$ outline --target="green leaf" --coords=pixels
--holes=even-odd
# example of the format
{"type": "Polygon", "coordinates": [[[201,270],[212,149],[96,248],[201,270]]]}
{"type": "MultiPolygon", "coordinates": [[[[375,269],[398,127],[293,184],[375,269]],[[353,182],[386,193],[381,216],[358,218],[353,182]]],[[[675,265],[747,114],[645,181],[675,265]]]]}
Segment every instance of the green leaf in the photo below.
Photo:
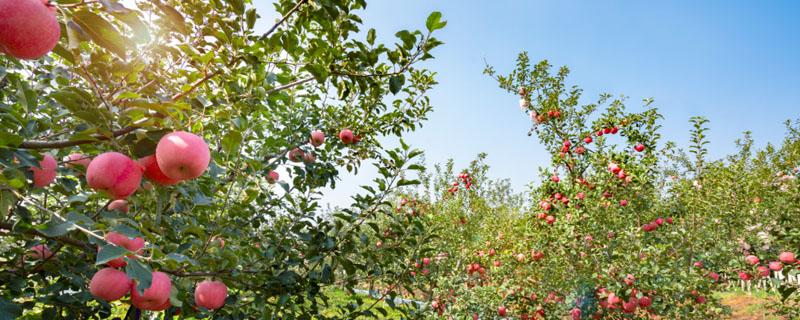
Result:
{"type": "Polygon", "coordinates": [[[51,220],[46,224],[44,229],[40,230],[41,233],[49,237],[55,237],[62,236],[75,229],[74,223],[70,222],[62,222],[51,220]]]}
{"type": "Polygon", "coordinates": [[[373,28],[372,28],[368,31],[366,40],[370,45],[374,45],[375,40],[376,36],[376,30],[373,28]]]}
{"type": "Polygon", "coordinates": [[[440,29],[446,26],[447,22],[445,21],[441,21],[442,16],[441,12],[435,11],[430,14],[427,19],[426,23],[426,27],[430,33],[431,32],[440,29]]]}
{"type": "Polygon", "coordinates": [[[124,38],[114,26],[103,18],[89,11],[83,10],[73,13],[73,19],[81,28],[84,32],[88,34],[92,41],[102,47],[107,49],[116,55],[124,59],[126,55],[128,41],[124,38]]]}
{"type": "Polygon", "coordinates": [[[143,291],[151,286],[152,278],[152,270],[146,265],[145,265],[138,260],[126,258],[128,263],[125,269],[126,273],[130,279],[135,280],[137,284],[136,290],[141,293],[143,293],[143,291]]]}
{"type": "Polygon", "coordinates": [[[405,77],[401,73],[401,75],[392,76],[389,81],[390,90],[393,94],[397,94],[402,88],[403,85],[405,81],[405,77]]]}
{"type": "Polygon", "coordinates": [[[114,259],[121,257],[127,253],[128,253],[128,250],[122,247],[111,244],[108,244],[101,247],[97,255],[95,265],[101,265],[106,263],[114,259]]]}
{"type": "Polygon", "coordinates": [[[165,15],[165,19],[169,27],[175,31],[185,35],[185,34],[189,33],[185,23],[185,18],[174,8],[170,6],[161,4],[157,4],[160,9],[162,10],[165,15]]]}
{"type": "Polygon", "coordinates": [[[22,315],[22,308],[21,306],[10,301],[0,296],[0,320],[7,320],[16,319],[22,315]]]}
{"type": "Polygon", "coordinates": [[[246,14],[246,22],[249,29],[253,28],[258,17],[257,13],[255,9],[249,9],[246,14]]]}

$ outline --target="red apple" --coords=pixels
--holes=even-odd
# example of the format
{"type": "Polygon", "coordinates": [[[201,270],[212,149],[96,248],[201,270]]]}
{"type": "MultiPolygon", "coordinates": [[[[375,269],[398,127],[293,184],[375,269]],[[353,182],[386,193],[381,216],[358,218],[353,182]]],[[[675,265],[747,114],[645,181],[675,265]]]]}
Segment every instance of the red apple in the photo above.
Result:
{"type": "Polygon", "coordinates": [[[782,270],[783,266],[783,264],[779,261],[771,261],[769,264],[769,269],[773,271],[778,271],[782,270]]]}
{"type": "Polygon", "coordinates": [[[650,297],[646,296],[643,296],[643,297],[639,299],[639,307],[643,308],[647,308],[651,306],[652,305],[652,301],[650,297]]]}
{"type": "Polygon", "coordinates": [[[342,129],[339,134],[339,139],[345,144],[351,144],[355,142],[355,139],[353,133],[350,129],[342,129]]]}
{"type": "Polygon", "coordinates": [[[197,285],[194,295],[196,304],[201,307],[211,310],[219,309],[225,304],[225,300],[227,297],[227,287],[222,281],[215,281],[205,280],[197,285]]]}
{"type": "Polygon", "coordinates": [[[110,203],[107,207],[108,210],[111,211],[117,210],[122,212],[124,213],[128,213],[129,211],[128,203],[126,200],[118,199],[120,200],[115,200],[110,203]]]}
{"type": "Polygon", "coordinates": [[[766,266],[765,266],[761,265],[763,266],[758,266],[757,269],[758,274],[763,277],[769,277],[770,273],[770,269],[766,266]]]}
{"type": "Polygon", "coordinates": [[[108,302],[118,300],[127,294],[131,288],[131,281],[128,277],[125,272],[112,268],[103,268],[94,274],[89,284],[89,289],[92,295],[108,302]]]}
{"type": "Polygon", "coordinates": [[[4,53],[19,59],[38,59],[51,51],[59,41],[61,29],[56,17],[56,8],[46,0],[0,0],[0,52],[4,53]]]}
{"type": "Polygon", "coordinates": [[[752,265],[757,265],[760,261],[758,257],[754,255],[749,255],[745,257],[745,261],[749,264],[752,265]]]}
{"type": "Polygon", "coordinates": [[[165,186],[177,184],[181,180],[171,178],[164,174],[164,173],[159,166],[155,154],[138,159],[137,161],[144,169],[143,175],[149,180],[157,184],[165,186]]]}
{"type": "Polygon", "coordinates": [[[279,173],[275,171],[271,170],[268,173],[267,178],[267,182],[271,184],[273,184],[277,181],[279,180],[279,173]]]}
{"type": "Polygon", "coordinates": [[[34,260],[42,260],[49,259],[53,255],[52,251],[47,247],[49,246],[42,244],[41,244],[33,246],[30,250],[33,251],[27,255],[34,260]]]}
{"type": "Polygon", "coordinates": [[[779,259],[780,261],[786,264],[792,264],[796,262],[796,259],[794,253],[790,252],[782,252],[781,254],[780,252],[779,259]]]}
{"type": "MultiPolygon", "coordinates": [[[[142,249],[145,244],[144,239],[140,237],[130,238],[120,233],[116,232],[110,232],[106,234],[105,239],[110,243],[124,248],[128,250],[137,254],[141,254],[142,249]]],[[[125,262],[124,258],[120,257],[107,262],[107,265],[118,268],[126,266],[128,262],[125,262]]],[[[131,255],[129,258],[134,258],[136,257],[131,255]]]]}
{"type": "Polygon", "coordinates": [[[505,317],[507,315],[507,311],[506,307],[502,306],[501,306],[499,307],[498,308],[498,315],[501,317],[505,317]]]}
{"type": "Polygon", "coordinates": [[[109,152],[98,155],[95,159],[91,161],[87,169],[86,178],[88,186],[92,188],[106,193],[114,199],[124,199],[136,191],[140,184],[143,171],[140,165],[121,153],[113,152],[109,152]]]}
{"type": "Polygon", "coordinates": [[[157,144],[155,156],[157,160],[158,166],[166,176],[172,179],[183,180],[187,180],[196,178],[202,175],[207,168],[210,162],[210,151],[208,146],[202,137],[188,132],[181,131],[177,131],[168,134],[162,137],[157,144]]]}
{"type": "Polygon", "coordinates": [[[131,292],[131,303],[136,307],[143,310],[147,310],[156,311],[163,307],[166,301],[169,301],[171,286],[171,280],[167,274],[160,272],[153,272],[151,286],[147,288],[140,294],[136,288],[136,282],[134,281],[130,284],[131,292]]]}
{"type": "Polygon", "coordinates": [[[643,144],[640,143],[636,145],[635,144],[634,148],[637,152],[641,152],[644,151],[645,147],[643,144]]]}
{"type": "MultiPolygon", "coordinates": [[[[34,186],[38,188],[42,188],[48,186],[55,180],[56,176],[57,163],[53,156],[48,154],[44,154],[43,158],[40,162],[38,167],[31,167],[31,171],[33,172],[33,178],[34,186]]],[[[0,6],[2,6],[2,0],[0,0],[0,6]]],[[[2,24],[1,20],[0,24],[2,24]]]]}
{"type": "Polygon", "coordinates": [[[325,140],[325,136],[323,132],[319,130],[316,130],[311,133],[310,139],[310,143],[315,147],[317,147],[323,144],[325,140]]]}
{"type": "Polygon", "coordinates": [[[91,157],[82,154],[74,153],[64,158],[65,167],[73,169],[81,169],[85,170],[91,162],[91,157]]]}

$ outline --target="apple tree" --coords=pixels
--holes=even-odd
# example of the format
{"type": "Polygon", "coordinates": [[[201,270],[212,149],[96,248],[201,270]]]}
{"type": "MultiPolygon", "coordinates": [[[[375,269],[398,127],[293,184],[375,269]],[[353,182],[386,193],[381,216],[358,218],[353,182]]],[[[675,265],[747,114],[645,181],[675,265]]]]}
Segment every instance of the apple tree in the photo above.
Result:
{"type": "MultiPolygon", "coordinates": [[[[395,188],[418,183],[405,173],[421,169],[416,159],[422,153],[403,143],[397,149],[385,149],[378,140],[417,129],[432,109],[426,94],[436,83],[434,73],[417,65],[432,58],[431,50],[443,43],[431,35],[446,24],[437,11],[429,15],[424,30],[394,32],[395,42],[382,43],[376,39],[393,37],[365,27],[358,13],[368,7],[365,0],[281,0],[274,3],[276,18],[266,30],[256,30],[256,21],[263,19],[250,0],[176,1],[0,0],[0,167],[0,318],[136,318],[163,311],[164,317],[265,318],[346,318],[387,314],[386,304],[366,301],[350,290],[370,280],[393,284],[383,292],[385,298],[414,291],[415,279],[408,276],[409,263],[429,250],[429,231],[412,216],[396,215],[388,198],[395,188]],[[377,166],[379,177],[345,209],[327,210],[321,207],[324,188],[334,187],[343,170],[355,172],[365,160],[377,166]],[[342,289],[354,303],[330,304],[326,292],[342,289]],[[385,237],[375,221],[392,226],[392,237],[377,247],[373,239],[385,237]]],[[[414,308],[401,308],[410,316],[414,308]]]]}

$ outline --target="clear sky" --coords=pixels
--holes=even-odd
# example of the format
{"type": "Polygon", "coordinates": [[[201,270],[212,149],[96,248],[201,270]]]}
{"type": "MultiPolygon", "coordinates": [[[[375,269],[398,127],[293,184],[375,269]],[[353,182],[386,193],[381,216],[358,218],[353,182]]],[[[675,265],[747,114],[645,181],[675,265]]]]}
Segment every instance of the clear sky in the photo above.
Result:
{"type": "MultiPolygon", "coordinates": [[[[569,83],[585,89],[584,102],[594,100],[601,91],[629,96],[629,109],[638,110],[640,100],[652,96],[664,118],[663,138],[687,146],[690,116],[699,115],[710,119],[710,156],[717,158],[735,151],[734,141],[744,130],[751,130],[758,146],[782,141],[785,120],[800,117],[800,1],[550,1],[372,0],[361,14],[365,23],[364,29],[377,28],[379,39],[387,41],[400,29],[424,29],[425,18],[432,11],[441,11],[449,25],[436,36],[446,44],[432,52],[436,58],[425,66],[439,73],[439,84],[430,95],[435,110],[421,129],[404,137],[408,143],[425,150],[429,164],[455,159],[458,166],[463,167],[480,152],[487,152],[493,178],[510,178],[518,192],[536,178],[537,167],[549,164],[547,152],[532,137],[528,137],[529,119],[518,108],[518,98],[499,89],[492,79],[482,74],[485,59],[501,73],[509,72],[519,51],[528,51],[532,60],[548,59],[556,66],[567,65],[572,71],[569,83]]],[[[368,183],[372,178],[370,169],[356,177],[345,176],[337,188],[326,193],[326,201],[334,205],[348,205],[349,196],[359,191],[358,185],[368,183]]],[[[265,26],[275,17],[270,0],[255,0],[265,26]]]]}

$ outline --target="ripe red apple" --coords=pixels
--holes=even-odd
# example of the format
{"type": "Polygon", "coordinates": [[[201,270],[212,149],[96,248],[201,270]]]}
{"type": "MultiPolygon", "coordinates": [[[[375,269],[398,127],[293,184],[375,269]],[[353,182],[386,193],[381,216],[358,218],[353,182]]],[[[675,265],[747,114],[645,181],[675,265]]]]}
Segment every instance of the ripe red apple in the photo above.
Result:
{"type": "Polygon", "coordinates": [[[113,198],[118,199],[124,199],[136,191],[140,184],[143,171],[142,167],[128,157],[120,153],[114,152],[108,152],[99,155],[90,163],[87,169],[86,177],[88,186],[92,188],[106,193],[113,198]]]}
{"type": "Polygon", "coordinates": [[[660,226],[663,225],[664,221],[664,219],[660,217],[655,220],[655,223],[660,226]]]}
{"type": "MultiPolygon", "coordinates": [[[[120,233],[116,232],[109,232],[105,237],[107,241],[115,245],[120,246],[128,250],[137,254],[141,254],[142,249],[145,244],[144,239],[140,237],[130,238],[120,233]]],[[[124,258],[120,257],[107,262],[107,265],[118,268],[126,266],[128,262],[125,262],[124,258]]],[[[131,256],[128,258],[135,258],[135,256],[131,256]]]]}
{"type": "Polygon", "coordinates": [[[624,199],[622,201],[621,199],[619,203],[620,205],[620,206],[624,207],[628,205],[628,201],[624,199]]]}
{"type": "MultiPolygon", "coordinates": [[[[43,158],[40,162],[38,167],[31,167],[31,171],[33,172],[33,178],[34,186],[38,188],[42,188],[48,186],[55,180],[56,176],[57,163],[53,156],[48,154],[44,154],[43,158]]],[[[0,0],[0,6],[2,6],[3,0],[0,0]]],[[[2,24],[1,20],[0,24],[2,24]]]]}
{"type": "Polygon", "coordinates": [[[593,140],[591,136],[588,136],[583,139],[584,143],[589,144],[590,144],[594,141],[593,140]]]}
{"type": "Polygon", "coordinates": [[[553,175],[550,179],[552,182],[557,183],[561,180],[560,179],[559,176],[555,175],[553,175]]]}
{"type": "Polygon", "coordinates": [[[669,224],[673,224],[673,219],[672,217],[668,217],[666,220],[667,223],[669,224]]]}
{"type": "Polygon", "coordinates": [[[495,267],[499,267],[501,266],[501,262],[499,260],[495,260],[494,259],[493,264],[495,267]]]}
{"type": "Polygon", "coordinates": [[[42,244],[41,244],[33,246],[30,250],[32,251],[27,255],[31,258],[35,260],[42,260],[49,259],[53,255],[52,251],[47,247],[49,246],[42,244]]]}
{"type": "Polygon", "coordinates": [[[611,129],[610,133],[613,134],[619,133],[618,132],[619,128],[616,126],[615,126],[612,128],[611,129]]]}
{"type": "Polygon", "coordinates": [[[796,262],[796,260],[795,256],[793,252],[782,252],[781,254],[780,252],[779,259],[780,261],[786,264],[792,264],[796,262]]]}
{"type": "Polygon", "coordinates": [[[323,132],[319,130],[316,130],[311,133],[310,139],[310,143],[315,147],[317,147],[323,144],[325,140],[325,136],[323,132]]]}
{"type": "Polygon", "coordinates": [[[160,272],[153,272],[151,286],[145,289],[141,295],[136,288],[136,282],[132,281],[130,286],[131,290],[131,303],[136,307],[140,309],[155,311],[160,310],[169,299],[171,287],[171,280],[167,274],[160,272]]]}
{"type": "Polygon", "coordinates": [[[127,294],[131,288],[131,281],[128,277],[125,272],[112,268],[103,268],[94,274],[89,284],[89,289],[92,295],[108,302],[118,300],[127,294]]]}
{"type": "Polygon", "coordinates": [[[555,222],[556,218],[554,216],[550,215],[548,215],[545,219],[547,224],[551,225],[555,222]]]}
{"type": "Polygon", "coordinates": [[[585,193],[583,192],[579,192],[578,194],[577,192],[576,198],[580,200],[583,200],[585,197],[585,193]]]}
{"type": "Polygon", "coordinates": [[[608,166],[608,170],[615,174],[618,174],[621,170],[620,166],[618,164],[614,163],[610,163],[608,166]]]}
{"type": "Polygon", "coordinates": [[[638,299],[634,297],[630,297],[628,300],[623,302],[623,312],[626,313],[634,313],[638,306],[638,299]]]}
{"type": "Polygon", "coordinates": [[[160,185],[166,186],[171,185],[177,184],[181,180],[171,178],[164,174],[164,173],[159,166],[155,154],[138,159],[137,162],[143,167],[144,171],[143,174],[147,179],[160,185]]]}
{"type": "Polygon", "coordinates": [[[202,137],[188,132],[181,131],[177,131],[168,134],[162,137],[157,144],[155,156],[159,167],[166,176],[173,179],[182,180],[187,180],[196,178],[202,175],[208,167],[210,160],[210,151],[208,146],[202,137]]]}
{"type": "Polygon", "coordinates": [[[693,265],[695,268],[702,269],[704,266],[703,262],[699,261],[697,261],[693,263],[693,265]]]}
{"type": "Polygon", "coordinates": [[[532,258],[534,261],[538,261],[542,259],[544,256],[543,252],[532,250],[531,249],[531,254],[532,258]]]}
{"type": "Polygon", "coordinates": [[[307,152],[303,154],[303,162],[306,164],[310,164],[314,163],[316,159],[315,155],[311,152],[307,152]]]}
{"type": "Polygon", "coordinates": [[[350,129],[342,129],[338,135],[340,140],[345,144],[351,144],[355,142],[355,139],[353,133],[350,129]]]}
{"type": "Polygon", "coordinates": [[[640,143],[636,145],[635,144],[634,148],[637,152],[641,152],[644,151],[645,147],[643,144],[640,143]]]}
{"type": "Polygon", "coordinates": [[[572,309],[570,313],[572,320],[580,320],[581,318],[581,313],[582,315],[581,309],[580,309],[576,307],[572,309]]]}
{"type": "Polygon", "coordinates": [[[651,306],[652,304],[652,299],[648,296],[643,296],[643,297],[639,299],[639,307],[643,308],[647,308],[651,306]]]}
{"type": "Polygon", "coordinates": [[[296,162],[301,162],[303,161],[304,153],[300,148],[294,148],[288,152],[287,157],[289,161],[296,162]]]}
{"type": "Polygon", "coordinates": [[[758,257],[754,255],[749,255],[745,257],[745,261],[749,264],[752,265],[757,265],[760,261],[758,257]]]}
{"type": "Polygon", "coordinates": [[[64,157],[65,167],[73,169],[81,169],[85,170],[91,162],[91,157],[82,154],[74,153],[64,157]]]}
{"type": "Polygon", "coordinates": [[[267,178],[267,182],[271,184],[273,184],[277,181],[279,180],[279,173],[275,171],[271,170],[268,173],[267,178]]]}
{"type": "Polygon", "coordinates": [[[227,297],[227,287],[222,281],[217,281],[205,280],[197,285],[194,295],[196,304],[201,307],[211,310],[219,309],[225,304],[225,300],[227,297]]]}
{"type": "Polygon", "coordinates": [[[763,266],[758,266],[757,269],[758,274],[763,277],[769,277],[770,273],[770,269],[768,267],[761,265],[763,266]]]}
{"type": "Polygon", "coordinates": [[[706,302],[706,298],[703,296],[697,296],[695,299],[695,301],[699,304],[704,304],[706,302]]]}
{"type": "Polygon", "coordinates": [[[575,150],[575,153],[579,155],[581,155],[585,153],[586,149],[582,146],[578,146],[575,150]]]}
{"type": "Polygon", "coordinates": [[[120,211],[124,213],[128,213],[129,211],[128,203],[126,200],[118,199],[120,200],[115,200],[110,203],[106,208],[110,211],[116,210],[120,211]]]}
{"type": "Polygon", "coordinates": [[[37,59],[49,53],[58,43],[60,36],[60,27],[56,17],[56,8],[50,4],[48,0],[0,0],[0,52],[4,53],[19,59],[37,59]]]}
{"type": "Polygon", "coordinates": [[[751,275],[743,271],[740,271],[738,274],[739,278],[742,280],[747,281],[751,279],[752,277],[751,275]]]}
{"type": "Polygon", "coordinates": [[[431,260],[429,259],[431,258],[426,257],[422,259],[422,262],[423,266],[427,266],[430,265],[431,260]]]}
{"type": "Polygon", "coordinates": [[[501,317],[505,317],[507,314],[507,310],[505,306],[502,306],[498,307],[498,315],[501,317]]]}
{"type": "Polygon", "coordinates": [[[525,261],[525,255],[521,253],[518,253],[516,256],[516,260],[521,263],[525,261]]]}
{"type": "Polygon", "coordinates": [[[769,269],[773,271],[778,271],[782,270],[783,266],[783,264],[779,261],[771,261],[769,264],[769,269]]]}

